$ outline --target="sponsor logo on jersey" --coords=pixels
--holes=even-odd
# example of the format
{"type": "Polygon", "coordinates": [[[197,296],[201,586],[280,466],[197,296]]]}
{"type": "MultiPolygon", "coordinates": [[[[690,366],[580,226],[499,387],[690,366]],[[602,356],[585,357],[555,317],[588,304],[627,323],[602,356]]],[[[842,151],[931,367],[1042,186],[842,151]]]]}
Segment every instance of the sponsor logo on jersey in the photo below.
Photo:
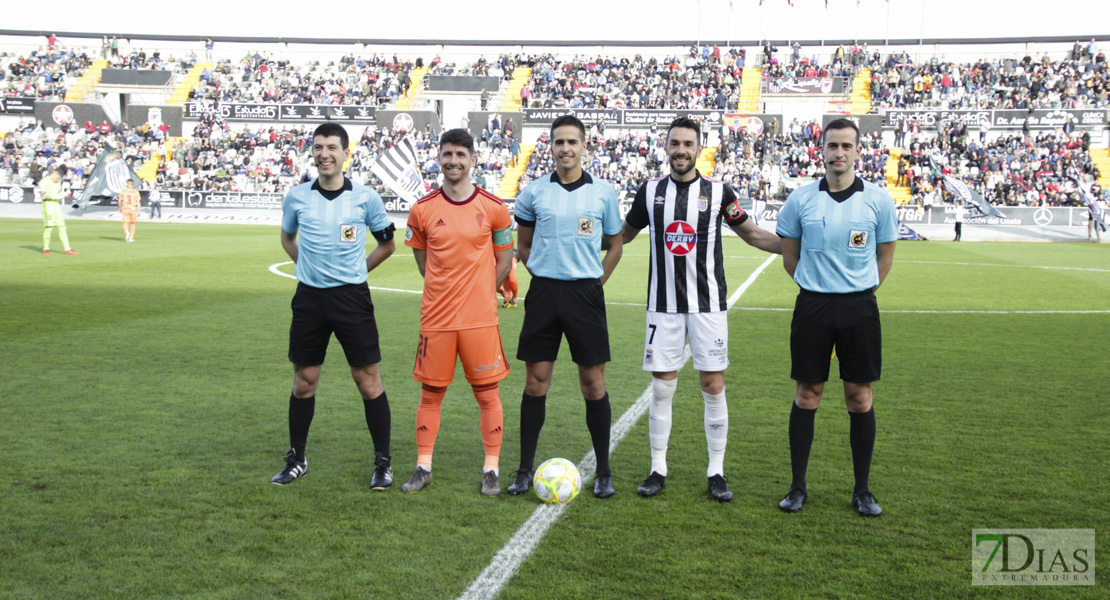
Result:
{"type": "Polygon", "coordinates": [[[851,230],[849,237],[849,248],[866,248],[868,239],[869,232],[865,230],[851,230]]]}
{"type": "Polygon", "coordinates": [[[647,349],[645,355],[644,362],[647,363],[651,363],[653,358],[653,350],[649,349],[647,349]]]}
{"type": "Polygon", "coordinates": [[[577,235],[584,237],[592,237],[594,234],[594,229],[595,219],[590,217],[579,217],[578,222],[577,235]]]}
{"type": "Polygon", "coordinates": [[[346,242],[357,242],[357,228],[355,225],[345,224],[346,225],[341,225],[340,236],[341,241],[346,242]]]}
{"type": "Polygon", "coordinates": [[[446,225],[446,224],[442,219],[438,219],[435,225],[437,227],[447,226],[446,225]]]}
{"type": "Polygon", "coordinates": [[[664,235],[664,242],[667,250],[676,255],[686,255],[696,246],[697,240],[696,230],[689,224],[683,221],[674,221],[666,227],[664,235]]]}
{"type": "Polygon", "coordinates": [[[657,197],[656,195],[654,202],[656,205],[665,204],[666,200],[665,196],[663,195],[658,195],[657,197]]]}

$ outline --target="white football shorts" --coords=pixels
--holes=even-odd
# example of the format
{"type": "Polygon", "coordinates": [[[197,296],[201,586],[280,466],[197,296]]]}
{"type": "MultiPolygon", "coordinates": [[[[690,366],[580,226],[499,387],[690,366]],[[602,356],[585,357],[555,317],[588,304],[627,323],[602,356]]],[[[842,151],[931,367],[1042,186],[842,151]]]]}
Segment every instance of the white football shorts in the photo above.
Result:
{"type": "Polygon", "coordinates": [[[729,366],[728,351],[728,334],[727,311],[704,313],[666,313],[647,311],[646,316],[645,349],[642,370],[654,372],[679,371],[683,365],[684,348],[688,338],[695,369],[707,372],[723,371],[729,366]]]}

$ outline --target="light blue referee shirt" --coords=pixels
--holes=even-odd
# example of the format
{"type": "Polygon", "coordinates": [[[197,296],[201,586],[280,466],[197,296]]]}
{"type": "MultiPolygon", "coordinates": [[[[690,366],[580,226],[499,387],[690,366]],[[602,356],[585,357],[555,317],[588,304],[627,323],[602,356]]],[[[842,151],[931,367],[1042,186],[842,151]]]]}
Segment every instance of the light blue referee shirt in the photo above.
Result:
{"type": "Polygon", "coordinates": [[[600,257],[602,236],[621,234],[622,228],[617,191],[611,183],[583,172],[582,179],[565,186],[560,183],[556,173],[536,179],[519,194],[514,209],[517,222],[523,226],[535,228],[527,267],[534,275],[559,280],[596,279],[604,275],[600,257]]]}
{"type": "Polygon", "coordinates": [[[776,231],[782,237],[801,240],[801,252],[794,280],[803,290],[824,293],[853,293],[876,287],[879,283],[876,244],[896,241],[898,233],[897,219],[894,202],[889,193],[869,182],[865,182],[857,176],[852,188],[830,195],[825,179],[805,185],[791,193],[778,216],[776,231]]]}
{"type": "Polygon", "coordinates": [[[349,284],[360,284],[367,281],[368,273],[366,263],[366,230],[372,231],[377,240],[391,240],[394,227],[377,192],[367,187],[353,183],[345,178],[344,188],[330,201],[325,194],[334,195],[319,188],[317,180],[295,186],[287,192],[283,205],[282,230],[289,234],[298,233],[298,259],[296,265],[297,280],[315,288],[326,288],[349,284]]]}

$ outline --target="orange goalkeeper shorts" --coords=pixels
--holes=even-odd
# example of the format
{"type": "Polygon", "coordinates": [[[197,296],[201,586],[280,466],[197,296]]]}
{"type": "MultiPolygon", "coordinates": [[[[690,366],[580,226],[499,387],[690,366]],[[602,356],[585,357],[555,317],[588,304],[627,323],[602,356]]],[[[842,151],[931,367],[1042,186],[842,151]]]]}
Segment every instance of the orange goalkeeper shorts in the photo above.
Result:
{"type": "Polygon", "coordinates": [[[420,331],[413,375],[414,379],[429,385],[444,387],[452,382],[456,365],[456,356],[461,359],[466,379],[472,385],[487,385],[501,381],[508,375],[509,369],[501,341],[499,327],[490,326],[478,328],[452,331],[420,331]]]}

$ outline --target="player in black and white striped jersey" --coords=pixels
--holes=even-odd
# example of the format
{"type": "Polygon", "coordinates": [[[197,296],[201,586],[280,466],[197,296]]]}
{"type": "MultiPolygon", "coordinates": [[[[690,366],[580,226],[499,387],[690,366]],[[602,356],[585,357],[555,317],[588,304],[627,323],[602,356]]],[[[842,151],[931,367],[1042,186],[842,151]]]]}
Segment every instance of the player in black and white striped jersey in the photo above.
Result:
{"type": "Polygon", "coordinates": [[[624,224],[622,240],[627,244],[646,226],[649,230],[651,248],[647,316],[643,369],[653,373],[649,428],[652,460],[651,474],[638,489],[640,496],[654,496],[665,487],[667,446],[671,427],[672,403],[687,337],[693,354],[694,367],[698,370],[705,407],[704,423],[709,452],[708,491],[718,501],[729,501],[732,496],[723,475],[723,462],[727,441],[728,415],[723,374],[728,365],[727,286],[725,281],[721,237],[722,220],[748,244],[771,253],[782,253],[779,236],[757,227],[740,206],[737,195],[729,186],[699,174],[694,165],[701,149],[699,124],[682,116],[672,122],[667,132],[666,145],[671,175],[648,181],[639,189],[624,224]]]}

